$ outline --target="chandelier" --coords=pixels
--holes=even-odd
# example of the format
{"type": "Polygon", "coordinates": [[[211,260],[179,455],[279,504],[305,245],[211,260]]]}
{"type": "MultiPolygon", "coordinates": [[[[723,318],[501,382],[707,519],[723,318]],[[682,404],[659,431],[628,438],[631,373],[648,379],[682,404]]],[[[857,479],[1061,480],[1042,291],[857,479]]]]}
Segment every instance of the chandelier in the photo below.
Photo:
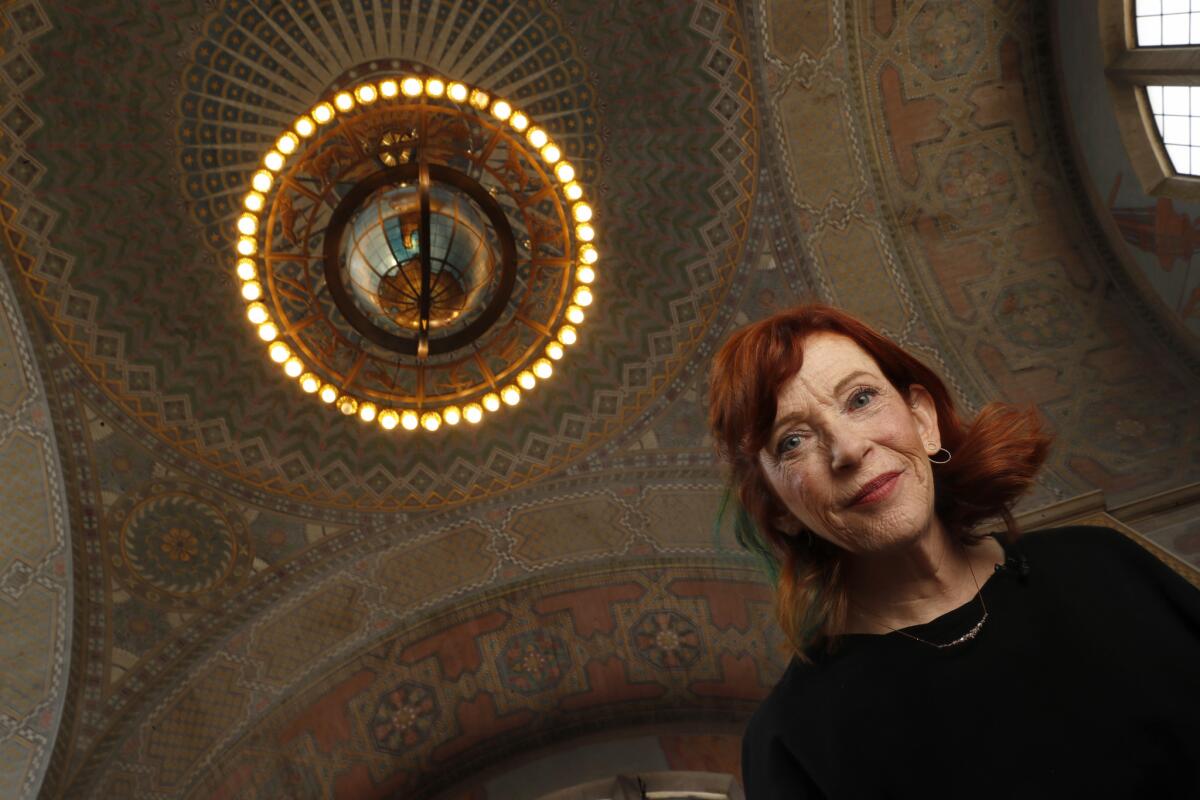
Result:
{"type": "Polygon", "coordinates": [[[513,405],[554,373],[555,364],[578,338],[592,295],[598,257],[592,207],[559,145],[522,110],[473,86],[435,76],[411,74],[382,77],[337,91],[282,130],[251,178],[236,225],[236,272],[249,319],[272,362],[304,392],[348,415],[392,429],[435,431],[444,424],[479,423],[485,415],[513,405]]]}

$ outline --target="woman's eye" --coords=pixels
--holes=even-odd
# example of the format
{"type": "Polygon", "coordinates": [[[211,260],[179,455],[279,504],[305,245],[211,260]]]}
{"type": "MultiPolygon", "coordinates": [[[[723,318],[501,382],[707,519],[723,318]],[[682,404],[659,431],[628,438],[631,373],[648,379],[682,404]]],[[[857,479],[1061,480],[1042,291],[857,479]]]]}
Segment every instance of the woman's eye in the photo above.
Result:
{"type": "Polygon", "coordinates": [[[781,438],[777,446],[777,453],[781,455],[794,449],[800,445],[802,438],[800,434],[792,433],[781,438]]]}
{"type": "Polygon", "coordinates": [[[850,403],[852,408],[862,408],[869,404],[877,392],[873,389],[862,388],[858,390],[852,395],[850,403]]]}

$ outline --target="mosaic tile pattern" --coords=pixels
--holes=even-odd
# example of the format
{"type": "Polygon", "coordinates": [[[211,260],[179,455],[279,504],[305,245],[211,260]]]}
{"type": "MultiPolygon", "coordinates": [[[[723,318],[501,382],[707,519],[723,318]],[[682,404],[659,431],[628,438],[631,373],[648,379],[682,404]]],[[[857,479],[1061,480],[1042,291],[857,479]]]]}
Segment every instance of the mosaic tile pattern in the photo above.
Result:
{"type": "MultiPolygon", "coordinates": [[[[533,491],[479,508],[466,526],[453,511],[404,531],[414,541],[400,541],[380,551],[379,541],[348,535],[354,549],[339,554],[320,549],[340,540],[330,540],[312,551],[317,563],[343,563],[341,569],[285,602],[274,602],[273,580],[225,601],[228,610],[243,616],[257,608],[249,624],[231,635],[223,633],[216,663],[238,663],[253,698],[242,720],[219,733],[205,733],[214,757],[224,742],[237,740],[271,707],[296,693],[297,686],[324,674],[385,631],[448,613],[458,620],[451,609],[489,592],[501,591],[534,575],[564,575],[564,567],[588,572],[612,561],[611,553],[598,552],[585,559],[524,565],[513,552],[509,526],[522,509],[542,507],[533,491]]],[[[692,531],[672,531],[668,546],[659,546],[649,534],[645,502],[658,494],[714,508],[720,496],[720,477],[710,471],[707,480],[694,471],[686,483],[663,481],[651,471],[621,473],[626,486],[615,493],[630,503],[631,549],[652,558],[703,559],[733,555],[735,546],[727,529],[715,538],[711,521],[692,531]]],[[[137,672],[123,678],[173,688],[168,696],[154,702],[161,709],[208,673],[194,660],[208,649],[189,649],[187,642],[222,630],[219,617],[195,620],[180,643],[163,648],[137,672]]],[[[588,639],[616,629],[608,607],[612,598],[636,599],[636,590],[613,590],[601,582],[589,590],[560,592],[540,601],[538,611],[548,616],[573,614],[579,635],[588,639]]],[[[486,653],[463,647],[459,636],[466,631],[484,632],[507,624],[507,613],[469,620],[461,630],[455,624],[411,652],[414,659],[424,652],[446,652],[444,671],[421,679],[432,685],[458,675],[479,657],[498,664],[503,640],[486,653]]],[[[609,492],[595,489],[596,479],[592,476],[564,480],[541,490],[560,497],[574,497],[582,507],[609,492]]],[[[136,760],[126,769],[110,762],[98,790],[136,792],[130,776],[137,774],[136,760]]],[[[151,738],[148,727],[111,752],[149,757],[144,748],[151,738]]],[[[576,520],[577,533],[586,541],[595,537],[587,528],[608,523],[582,514],[576,520]]],[[[721,625],[736,621],[745,630],[744,615],[721,606],[721,625]]],[[[283,786],[298,775],[278,773],[270,784],[283,786]]],[[[557,630],[552,632],[569,645],[570,640],[557,630]]],[[[375,713],[364,705],[362,715],[375,713]]],[[[512,633],[529,632],[529,625],[512,633]]]]}
{"type": "MultiPolygon", "coordinates": [[[[260,2],[132,4],[101,0],[72,15],[60,5],[18,0],[5,6],[0,75],[14,98],[0,110],[0,177],[10,269],[49,340],[39,344],[69,476],[81,564],[76,686],[51,793],[84,797],[385,795],[433,793],[442,782],[543,742],[558,713],[593,725],[691,715],[741,720],[780,666],[781,641],[769,618],[769,595],[714,521],[723,479],[704,432],[706,362],[729,329],[810,296],[837,302],[875,322],[942,371],[967,411],[994,397],[1038,405],[1059,430],[1057,457],[1031,500],[1040,503],[1095,487],[1138,495],[1197,475],[1196,420],[1186,404],[1198,388],[1186,369],[1146,372],[1145,363],[1174,364],[1102,281],[1094,242],[1079,232],[1040,98],[1039,24],[1020,3],[764,0],[747,4],[515,3],[506,23],[492,2],[432,4],[504,36],[540,36],[538,62],[580,67],[513,77],[513,91],[551,111],[575,157],[589,164],[622,263],[595,312],[602,320],[573,379],[555,387],[554,402],[524,404],[508,424],[419,453],[298,405],[257,361],[244,358],[226,265],[216,257],[226,183],[267,134],[242,115],[231,122],[246,138],[206,148],[204,134],[223,135],[204,102],[269,116],[294,110],[258,78],[299,76],[265,52],[216,64],[245,19],[245,46],[271,38],[260,2]],[[146,542],[160,563],[124,559],[122,535],[146,542]],[[62,53],[94,55],[95,70],[83,76],[62,53]],[[171,523],[173,497],[204,530],[171,523]],[[195,98],[191,139],[180,133],[186,96],[195,98]],[[1055,305],[1071,308],[1070,330],[1046,315],[1055,305]],[[95,142],[82,169],[77,138],[95,142]],[[211,92],[190,78],[221,75],[211,92]]],[[[391,23],[423,5],[301,0],[326,15],[320,41],[347,70],[392,40],[391,23]],[[361,24],[383,12],[386,28],[361,24]]],[[[19,555],[0,584],[40,598],[62,560],[30,566],[19,555]]],[[[0,740],[24,779],[44,768],[49,738],[0,740]]],[[[21,413],[30,382],[0,382],[0,421],[21,413]]],[[[398,28],[403,47],[425,39],[438,25],[398,28]]],[[[35,411],[29,436],[0,439],[14,453],[38,439],[35,411]]],[[[1163,541],[1194,556],[1190,527],[1163,541]]],[[[307,71],[310,93],[343,76],[307,71]]],[[[13,669],[27,687],[59,685],[13,669]]]]}
{"type": "Polygon", "coordinates": [[[259,629],[254,638],[253,646],[272,654],[265,666],[262,678],[275,683],[285,683],[310,666],[312,662],[360,628],[366,621],[368,610],[362,603],[360,587],[350,583],[343,583],[326,589],[300,605],[279,624],[259,629]]]}
{"type": "Polygon", "coordinates": [[[481,3],[470,9],[448,1],[425,12],[435,25],[406,25],[399,11],[375,26],[378,5],[363,2],[353,14],[330,0],[312,0],[315,16],[294,13],[259,2],[229,2],[203,14],[173,3],[151,11],[108,0],[83,18],[31,4],[66,50],[99,47],[101,40],[87,25],[111,26],[120,45],[87,56],[113,83],[88,87],[61,69],[46,70],[8,130],[41,180],[34,186],[10,182],[7,196],[24,226],[18,267],[37,308],[60,342],[95,381],[164,446],[184,455],[193,474],[247,497],[258,491],[316,506],[379,511],[414,510],[475,500],[525,483],[580,458],[629,426],[670,384],[718,311],[745,243],[758,166],[754,103],[739,17],[720,3],[669,7],[648,22],[640,10],[617,6],[611,14],[593,4],[481,3]],[[573,353],[572,370],[588,381],[539,394],[515,411],[517,425],[500,421],[469,434],[445,433],[437,447],[405,447],[397,458],[396,436],[363,436],[358,424],[298,399],[258,354],[230,283],[228,254],[214,254],[207,237],[225,221],[233,186],[246,177],[245,159],[265,148],[280,122],[309,107],[334,75],[376,70],[383,51],[469,73],[463,77],[517,97],[593,178],[610,266],[599,284],[586,339],[573,353]],[[74,152],[61,137],[118,141],[112,115],[61,116],[61,104],[41,99],[83,93],[80,103],[126,103],[143,132],[178,124],[170,135],[144,135],[134,147],[95,148],[90,158],[105,177],[79,192],[74,152]],[[673,59],[650,81],[637,53],[673,36],[673,59]],[[587,30],[592,49],[618,42],[617,32],[642,31],[640,40],[593,53],[585,69],[574,30],[587,30]],[[665,166],[647,171],[639,159],[599,159],[602,141],[665,166]],[[152,164],[178,155],[188,173],[181,186],[152,164]],[[130,181],[162,202],[122,206],[130,181]],[[125,225],[139,230],[136,245],[126,253],[110,232],[125,225]],[[54,237],[58,220],[88,227],[82,237],[54,237]],[[119,82],[146,84],[136,95],[115,91],[119,82]],[[597,111],[602,100],[621,112],[606,120],[597,111]],[[659,136],[663,129],[687,131],[686,141],[659,136]],[[657,102],[662,93],[689,97],[686,103],[657,102]],[[547,58],[562,66],[523,73],[547,58]],[[83,256],[82,243],[94,235],[100,245],[83,256]],[[135,218],[110,219],[119,206],[135,218]],[[183,51],[182,70],[169,54],[183,51]],[[535,56],[512,60],[522,47],[535,56]],[[191,208],[208,218],[188,219],[191,208]]]}
{"type": "Polygon", "coordinates": [[[0,674],[0,797],[35,798],[47,767],[65,702],[72,617],[72,572],[65,490],[44,390],[33,360],[33,349],[7,275],[0,275],[0,507],[3,511],[0,529],[0,674]]]}
{"type": "MultiPolygon", "coordinates": [[[[935,83],[901,71],[898,82],[868,87],[860,102],[867,129],[875,135],[873,165],[886,219],[905,261],[915,295],[927,298],[924,318],[941,322],[943,349],[979,363],[986,399],[1001,398],[1037,405],[1060,437],[1049,463],[1048,483],[1071,493],[1101,487],[1115,503],[1122,497],[1175,487],[1200,477],[1200,455],[1192,445],[1200,430],[1190,426],[1200,375],[1190,373],[1164,340],[1154,340],[1139,321],[1136,301],[1109,292],[1105,257],[1071,208],[1080,203],[1064,176],[1054,141],[1057,122],[1040,99],[1048,61],[1038,34],[1048,23],[1044,6],[1015,4],[1006,8],[957,3],[961,11],[984,20],[961,49],[980,48],[981,57],[935,83]],[[1134,453],[1103,434],[1120,418],[1149,429],[1165,418],[1178,427],[1174,450],[1134,453]],[[913,126],[903,111],[904,103],[927,103],[940,128],[913,126]],[[915,171],[903,176],[885,154],[902,148],[896,139],[904,139],[915,171]],[[1156,363],[1163,359],[1180,367],[1133,374],[1123,372],[1122,363],[1156,363]],[[1165,399],[1154,412],[1134,401],[1134,391],[1165,399]],[[1095,404],[1106,402],[1117,417],[1094,413],[1095,404]],[[958,188],[954,195],[944,190],[948,182],[958,188]],[[897,131],[885,143],[884,131],[897,131]]],[[[898,35],[937,2],[897,10],[887,28],[885,3],[861,1],[848,6],[847,28],[856,32],[851,51],[862,74],[884,76],[896,67],[887,53],[898,35]]],[[[945,36],[959,22],[947,18],[945,36]]]]}
{"type": "Polygon", "coordinates": [[[1200,379],[1142,324],[1135,299],[1109,293],[1105,257],[1072,209],[1078,202],[1061,170],[1052,118],[1039,98],[1047,59],[1038,33],[1047,22],[1032,5],[864,0],[843,4],[806,0],[797,4],[764,3],[752,6],[764,52],[765,117],[772,132],[765,139],[781,162],[784,187],[800,236],[799,249],[815,274],[820,296],[866,316],[939,370],[968,412],[993,399],[1036,405],[1058,433],[1057,445],[1029,503],[1046,503],[1099,487],[1116,499],[1174,487],[1200,477],[1200,454],[1190,445],[1200,433],[1192,411],[1200,379]],[[1177,438],[1168,455],[1144,450],[1139,458],[1114,429],[1157,431],[1165,422],[1177,438]],[[826,35],[805,40],[789,33],[796,13],[809,15],[826,35]],[[1137,407],[1133,387],[1165,400],[1156,414],[1137,407]],[[1125,368],[1136,363],[1177,363],[1179,368],[1140,372],[1125,368]],[[814,121],[838,135],[813,137],[814,121]]]}
{"type": "MultiPolygon", "coordinates": [[[[357,647],[334,673],[293,686],[248,735],[234,736],[232,730],[207,739],[228,744],[184,776],[170,762],[145,771],[119,755],[108,780],[127,780],[132,795],[172,794],[176,796],[265,798],[300,772],[317,782],[312,796],[385,797],[390,792],[413,798],[429,797],[513,752],[633,719],[651,707],[663,722],[719,714],[730,720],[745,719],[784,665],[782,659],[768,652],[758,632],[771,615],[771,597],[752,566],[710,560],[705,566],[674,558],[653,569],[628,560],[518,582],[412,624],[378,632],[357,647]],[[658,633],[651,648],[637,643],[652,627],[658,633]],[[705,648],[694,646],[702,635],[705,648]]],[[[234,662],[223,656],[197,669],[196,686],[205,686],[234,662]]],[[[246,668],[228,689],[234,697],[256,685],[246,668]]],[[[157,726],[178,707],[174,700],[147,724],[157,726]]]]}
{"type": "Polygon", "coordinates": [[[107,560],[117,578],[127,590],[153,604],[186,609],[203,607],[232,592],[250,574],[253,555],[245,523],[234,511],[221,507],[222,499],[205,486],[170,480],[149,483],[119,498],[110,510],[105,540],[107,560]]]}

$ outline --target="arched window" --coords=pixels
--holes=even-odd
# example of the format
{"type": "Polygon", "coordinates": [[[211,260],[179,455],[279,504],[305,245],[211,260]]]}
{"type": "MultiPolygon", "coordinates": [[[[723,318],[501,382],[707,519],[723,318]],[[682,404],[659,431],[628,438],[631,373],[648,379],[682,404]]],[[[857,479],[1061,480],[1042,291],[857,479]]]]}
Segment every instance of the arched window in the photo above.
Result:
{"type": "Polygon", "coordinates": [[[1106,68],[1122,138],[1139,181],[1148,194],[1200,201],[1200,0],[1103,0],[1100,9],[1100,31],[1104,46],[1106,68]]]}

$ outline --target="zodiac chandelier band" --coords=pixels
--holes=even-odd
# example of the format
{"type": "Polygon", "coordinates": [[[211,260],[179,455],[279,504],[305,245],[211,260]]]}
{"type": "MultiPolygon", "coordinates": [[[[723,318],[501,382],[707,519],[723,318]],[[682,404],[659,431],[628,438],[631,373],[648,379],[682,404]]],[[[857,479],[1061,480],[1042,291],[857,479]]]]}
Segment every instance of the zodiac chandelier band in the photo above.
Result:
{"type": "Polygon", "coordinates": [[[525,112],[483,90],[436,76],[410,74],[380,77],[335,92],[282,130],[250,179],[236,223],[236,272],[249,319],[272,361],[305,392],[345,414],[392,429],[436,431],[442,424],[480,423],[486,414],[513,405],[553,374],[566,349],[577,342],[597,275],[596,227],[577,172],[557,142],[525,112]]]}

